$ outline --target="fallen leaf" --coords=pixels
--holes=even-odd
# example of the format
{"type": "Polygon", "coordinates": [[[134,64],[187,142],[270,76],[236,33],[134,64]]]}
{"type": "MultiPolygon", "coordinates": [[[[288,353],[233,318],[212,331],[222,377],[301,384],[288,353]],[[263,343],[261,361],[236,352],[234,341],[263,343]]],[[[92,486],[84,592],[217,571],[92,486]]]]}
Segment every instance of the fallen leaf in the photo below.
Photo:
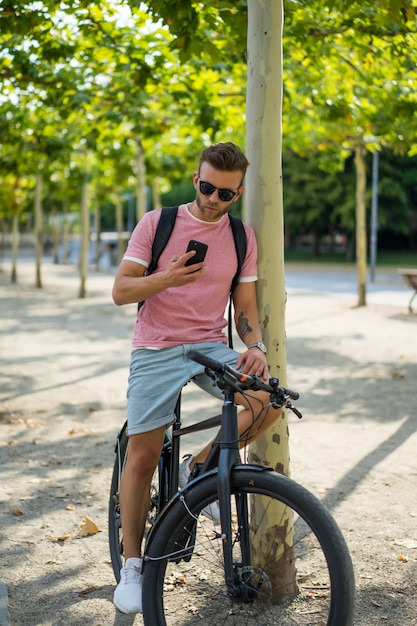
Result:
{"type": "Polygon", "coordinates": [[[377,608],[378,608],[382,605],[376,601],[372,600],[371,599],[371,604],[377,608]]]}
{"type": "Polygon", "coordinates": [[[400,370],[395,370],[397,371],[393,371],[392,375],[392,379],[403,379],[405,376],[404,372],[400,370]]]}
{"type": "Polygon", "coordinates": [[[398,555],[397,558],[400,562],[408,562],[408,560],[409,560],[407,556],[402,555],[398,555]]]}
{"type": "Polygon", "coordinates": [[[19,509],[15,508],[11,510],[12,515],[17,516],[22,516],[25,514],[19,509]]]}
{"type": "Polygon", "coordinates": [[[80,524],[80,529],[78,533],[79,536],[83,537],[98,533],[100,530],[99,526],[90,518],[86,515],[84,515],[84,522],[80,524]]]}
{"type": "Polygon", "coordinates": [[[186,580],[186,575],[182,574],[182,573],[177,571],[173,571],[169,577],[167,578],[166,583],[169,585],[178,585],[185,584],[187,579],[186,580]]]}
{"type": "Polygon", "coordinates": [[[88,428],[82,427],[74,427],[68,431],[67,435],[69,436],[73,436],[79,434],[87,434],[91,432],[88,428]]]}

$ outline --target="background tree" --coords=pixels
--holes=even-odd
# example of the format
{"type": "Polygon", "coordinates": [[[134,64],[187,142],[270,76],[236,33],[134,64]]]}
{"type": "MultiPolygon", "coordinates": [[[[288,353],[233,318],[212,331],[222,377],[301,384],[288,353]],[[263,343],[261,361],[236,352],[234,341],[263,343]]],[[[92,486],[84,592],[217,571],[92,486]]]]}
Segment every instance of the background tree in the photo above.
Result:
{"type": "Polygon", "coordinates": [[[352,2],[342,7],[337,3],[330,6],[321,2],[290,4],[287,36],[294,44],[288,48],[286,91],[289,108],[286,131],[291,138],[292,148],[304,155],[318,149],[322,154],[321,165],[335,170],[338,163],[340,168],[347,157],[354,152],[357,177],[356,200],[356,243],[358,282],[358,305],[366,304],[366,170],[365,150],[387,147],[400,151],[412,150],[417,128],[417,116],[415,108],[415,93],[411,87],[417,80],[413,51],[416,28],[416,6],[413,1],[397,3],[388,1],[380,4],[352,2]]]}

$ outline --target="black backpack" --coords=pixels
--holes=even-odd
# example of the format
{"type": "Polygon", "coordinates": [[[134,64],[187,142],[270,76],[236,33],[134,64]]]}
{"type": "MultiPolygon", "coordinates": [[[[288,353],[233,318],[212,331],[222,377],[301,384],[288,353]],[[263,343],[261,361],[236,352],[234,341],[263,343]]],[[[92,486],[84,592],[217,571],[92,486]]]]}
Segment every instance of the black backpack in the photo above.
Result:
{"type": "MultiPolygon", "coordinates": [[[[168,241],[173,230],[178,209],[178,206],[162,208],[152,247],[151,260],[147,270],[147,274],[151,274],[155,269],[160,256],[168,241]]],[[[229,217],[235,244],[238,264],[237,270],[232,282],[230,290],[230,298],[228,322],[228,338],[229,346],[233,347],[232,338],[232,317],[231,312],[232,294],[238,282],[240,273],[246,256],[247,243],[246,238],[246,233],[242,221],[229,213],[229,217]]],[[[138,303],[138,311],[142,305],[143,302],[138,303]]]]}

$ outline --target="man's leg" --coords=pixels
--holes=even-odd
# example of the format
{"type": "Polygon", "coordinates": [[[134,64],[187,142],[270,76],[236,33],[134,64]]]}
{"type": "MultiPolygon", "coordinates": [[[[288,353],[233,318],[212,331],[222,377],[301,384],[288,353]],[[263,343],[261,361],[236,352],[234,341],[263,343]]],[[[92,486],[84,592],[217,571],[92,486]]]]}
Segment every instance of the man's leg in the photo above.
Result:
{"type": "MultiPolygon", "coordinates": [[[[261,414],[259,419],[255,423],[254,420],[269,402],[269,395],[265,392],[258,392],[249,399],[239,394],[236,395],[235,400],[237,404],[245,407],[239,412],[238,419],[238,430],[241,441],[241,447],[248,445],[262,434],[278,419],[282,412],[282,409],[274,409],[270,406],[261,414]]],[[[212,442],[211,442],[193,458],[190,464],[191,471],[195,464],[204,462],[212,447],[212,442]]]]}
{"type": "Polygon", "coordinates": [[[120,489],[120,505],[123,534],[125,564],[121,571],[121,579],[115,591],[113,600],[118,609],[125,613],[136,613],[142,610],[141,546],[144,533],[146,518],[150,502],[150,484],[160,456],[165,430],[165,426],[147,433],[130,436],[126,465],[122,474],[120,489]]]}
{"type": "Polygon", "coordinates": [[[125,559],[132,557],[141,557],[141,545],[143,537],[145,524],[150,502],[150,484],[161,453],[165,431],[165,427],[157,429],[143,434],[134,435],[129,437],[129,443],[127,461],[122,475],[120,489],[120,508],[122,521],[124,552],[125,559]]]}

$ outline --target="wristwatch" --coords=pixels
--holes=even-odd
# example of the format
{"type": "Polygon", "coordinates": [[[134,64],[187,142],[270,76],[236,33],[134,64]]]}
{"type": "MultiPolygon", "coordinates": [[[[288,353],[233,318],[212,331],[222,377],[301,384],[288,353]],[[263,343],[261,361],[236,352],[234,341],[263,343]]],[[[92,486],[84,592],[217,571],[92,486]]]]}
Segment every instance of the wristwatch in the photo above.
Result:
{"type": "Polygon", "coordinates": [[[267,347],[262,343],[258,342],[256,343],[251,344],[246,348],[249,349],[253,348],[255,347],[259,349],[265,354],[267,354],[267,347]]]}

